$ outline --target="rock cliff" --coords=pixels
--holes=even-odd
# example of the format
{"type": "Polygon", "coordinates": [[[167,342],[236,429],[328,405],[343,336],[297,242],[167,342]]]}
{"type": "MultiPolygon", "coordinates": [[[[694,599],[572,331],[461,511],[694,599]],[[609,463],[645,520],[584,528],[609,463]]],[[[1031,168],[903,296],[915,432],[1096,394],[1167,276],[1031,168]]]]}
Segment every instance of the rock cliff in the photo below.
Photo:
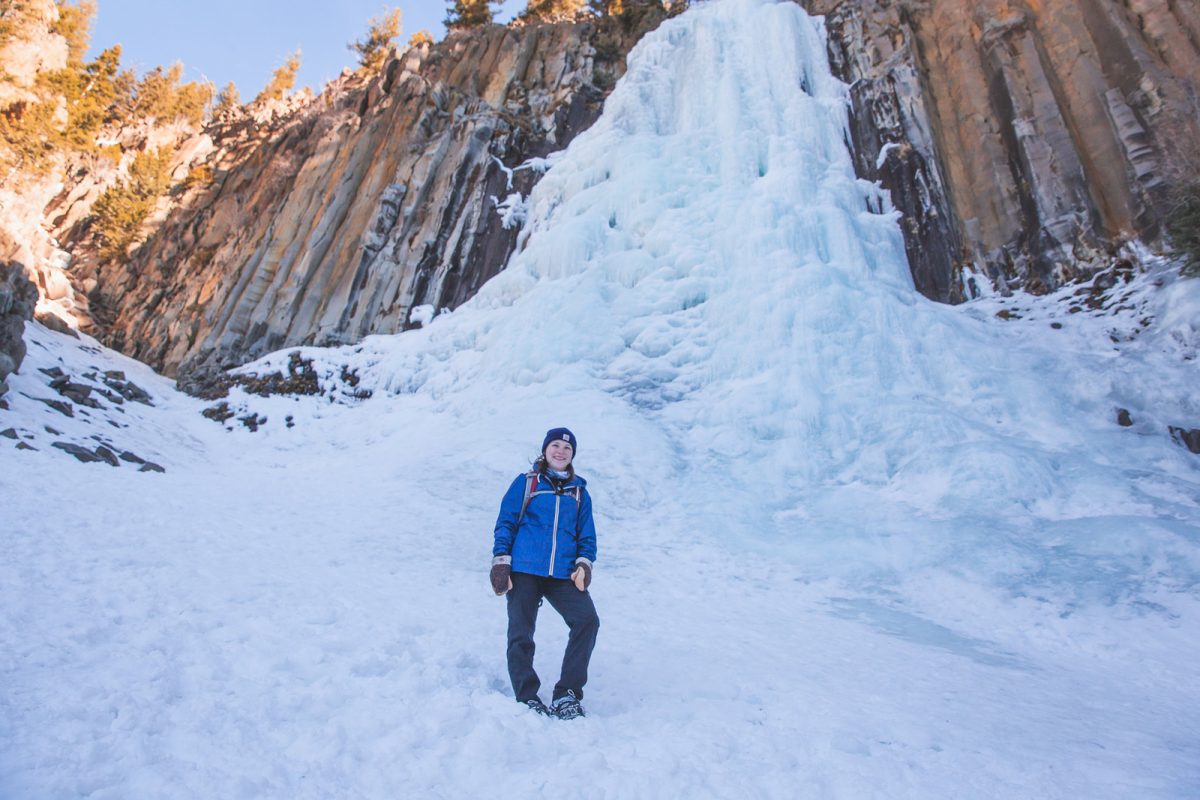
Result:
{"type": "Polygon", "coordinates": [[[924,0],[806,0],[809,12],[827,16],[830,57],[841,77],[851,84],[854,141],[860,173],[884,183],[903,212],[908,251],[917,285],[924,294],[945,301],[962,297],[958,266],[972,263],[1002,285],[1041,291],[1108,265],[1114,247],[1129,239],[1158,242],[1170,186],[1194,175],[1200,135],[1200,5],[1166,0],[924,0]]]}
{"type": "MultiPolygon", "coordinates": [[[[346,74],[319,94],[217,120],[203,131],[126,131],[126,154],[152,146],[155,137],[172,141],[175,186],[148,224],[156,232],[124,260],[99,258],[87,211],[108,178],[78,165],[46,207],[43,228],[71,254],[70,269],[52,264],[66,257],[46,244],[33,269],[44,304],[53,298],[106,343],[179,378],[182,386],[201,393],[219,371],[288,345],[350,343],[370,334],[400,332],[466,300],[505,264],[516,245],[523,198],[538,178],[537,159],[563,147],[596,118],[632,44],[661,13],[634,22],[613,17],[576,23],[486,27],[403,51],[378,74],[346,74]]],[[[798,0],[812,13],[825,15],[830,59],[851,90],[851,141],[860,175],[885,185],[899,209],[916,286],[928,297],[952,303],[971,293],[969,269],[1000,286],[1039,292],[1110,266],[1121,243],[1135,239],[1162,246],[1162,220],[1171,185],[1195,176],[1194,153],[1200,152],[1200,10],[1195,3],[1155,0],[999,0],[798,0]]]]}
{"type": "MultiPolygon", "coordinates": [[[[92,271],[91,310],[107,343],[179,378],[182,386],[197,391],[219,371],[293,343],[348,343],[373,333],[393,333],[419,323],[436,310],[458,306],[504,266],[516,243],[521,198],[537,179],[536,160],[562,147],[597,117],[636,33],[610,21],[505,27],[496,25],[404,51],[378,75],[347,74],[297,111],[257,122],[247,119],[209,128],[213,151],[197,164],[207,180],[186,187],[171,215],[127,263],[103,263],[92,257],[76,274],[92,271]]],[[[83,244],[87,232],[78,227],[72,235],[83,244]]]]}

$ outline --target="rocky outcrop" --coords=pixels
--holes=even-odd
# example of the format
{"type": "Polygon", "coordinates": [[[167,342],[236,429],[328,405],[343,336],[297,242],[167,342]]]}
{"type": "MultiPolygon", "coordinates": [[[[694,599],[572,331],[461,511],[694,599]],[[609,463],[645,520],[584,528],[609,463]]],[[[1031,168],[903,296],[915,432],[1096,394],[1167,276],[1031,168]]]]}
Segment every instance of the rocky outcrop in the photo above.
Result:
{"type": "Polygon", "coordinates": [[[492,26],[469,33],[455,33],[439,45],[409,48],[374,76],[347,75],[302,109],[256,125],[248,121],[210,129],[215,148],[201,167],[212,179],[190,189],[154,236],[125,264],[96,264],[91,311],[105,342],[180,379],[181,386],[201,393],[218,371],[292,344],[339,344],[416,325],[436,310],[459,306],[504,265],[515,247],[520,200],[537,179],[536,160],[560,148],[595,119],[636,34],[608,21],[514,27],[492,26]]]}
{"type": "Polygon", "coordinates": [[[0,397],[9,389],[5,378],[19,369],[26,353],[26,346],[23,339],[25,323],[32,318],[37,298],[36,286],[26,277],[24,267],[16,262],[0,263],[0,397]]]}
{"type": "MultiPolygon", "coordinates": [[[[40,314],[57,319],[71,317],[70,309],[74,306],[75,292],[63,268],[68,258],[56,245],[44,227],[44,207],[62,187],[61,159],[56,153],[46,156],[51,163],[44,169],[21,169],[25,164],[7,153],[7,141],[0,139],[0,163],[5,171],[4,179],[0,181],[0,261],[17,261],[24,265],[30,279],[37,285],[40,314]]],[[[27,112],[29,107],[48,100],[37,88],[44,75],[64,68],[68,61],[68,46],[65,38],[52,31],[59,20],[59,10],[54,0],[28,0],[3,11],[3,19],[8,29],[0,44],[0,112],[14,119],[27,112]]],[[[52,116],[60,124],[66,121],[66,102],[59,97],[52,116]]]]}
{"type": "MultiPolygon", "coordinates": [[[[80,269],[73,251],[79,240],[70,233],[87,218],[97,197],[124,177],[129,165],[140,151],[155,150],[172,153],[176,182],[183,181],[192,160],[202,156],[205,140],[187,120],[161,121],[146,117],[123,118],[102,127],[95,147],[67,146],[65,142],[44,142],[43,163],[33,164],[20,152],[10,152],[7,141],[0,139],[0,164],[6,172],[0,183],[0,260],[20,261],[37,287],[36,319],[54,330],[75,336],[76,329],[90,330],[92,320],[86,294],[94,285],[80,269]]],[[[25,0],[2,12],[6,30],[0,41],[0,112],[9,119],[20,119],[39,103],[52,107],[54,124],[61,130],[67,123],[67,100],[47,76],[69,67],[67,40],[57,31],[61,10],[54,0],[25,0]]]]}
{"type": "Polygon", "coordinates": [[[1157,241],[1170,184],[1186,173],[1200,142],[1200,6],[1168,0],[1065,0],[1052,4],[1022,0],[804,0],[810,12],[826,15],[831,60],[841,77],[851,84],[853,137],[860,174],[883,183],[904,215],[905,235],[916,284],[924,294],[944,301],[962,297],[959,267],[972,264],[1002,285],[1041,291],[1106,266],[1115,245],[1131,238],[1157,241]]]}

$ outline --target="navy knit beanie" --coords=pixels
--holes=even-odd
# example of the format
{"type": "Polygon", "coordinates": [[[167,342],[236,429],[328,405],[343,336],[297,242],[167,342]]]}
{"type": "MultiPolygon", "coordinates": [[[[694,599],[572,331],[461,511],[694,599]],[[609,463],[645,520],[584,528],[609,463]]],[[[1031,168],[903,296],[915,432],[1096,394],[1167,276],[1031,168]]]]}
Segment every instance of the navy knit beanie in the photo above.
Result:
{"type": "Polygon", "coordinates": [[[578,443],[574,434],[568,429],[564,427],[550,429],[546,434],[540,451],[544,454],[547,447],[552,441],[557,440],[565,441],[571,445],[574,455],[578,455],[578,443]]]}

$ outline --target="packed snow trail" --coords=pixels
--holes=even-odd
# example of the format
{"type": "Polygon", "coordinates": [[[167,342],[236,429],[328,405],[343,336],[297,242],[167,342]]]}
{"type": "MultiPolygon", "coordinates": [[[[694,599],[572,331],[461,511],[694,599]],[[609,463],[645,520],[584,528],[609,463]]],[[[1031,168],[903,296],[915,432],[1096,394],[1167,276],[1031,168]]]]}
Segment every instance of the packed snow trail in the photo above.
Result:
{"type": "MultiPolygon", "coordinates": [[[[793,4],[733,0],[698,6],[644,37],[599,121],[558,157],[532,194],[520,253],[473,301],[417,331],[336,350],[304,349],[327,376],[355,369],[374,397],[349,407],[322,398],[233,398],[272,420],[257,433],[224,430],[199,416],[200,405],[118,357],[31,326],[31,352],[2,423],[85,431],[32,398],[47,393],[36,367],[129,370],[157,403],[108,416],[168,473],[150,476],[5,448],[0,473],[7,532],[0,579],[0,798],[447,797],[510,794],[580,797],[1192,798],[1200,781],[1200,657],[1198,469],[1152,422],[1194,417],[1195,364],[1171,348],[1194,349],[1196,292],[1181,284],[1162,290],[1156,332],[1116,353],[1099,323],[1078,314],[1051,340],[1044,325],[1002,325],[981,307],[941,308],[913,293],[894,214],[876,188],[856,181],[845,145],[845,88],[828,74],[821,26],[793,4]],[[545,429],[565,423],[581,437],[577,463],[595,498],[600,551],[593,591],[602,622],[583,721],[546,721],[513,704],[504,665],[504,606],[486,584],[492,526],[502,490],[528,463],[545,429]],[[1130,408],[1145,430],[1120,430],[1110,419],[1114,404],[1130,408]]],[[[552,682],[566,632],[553,614],[541,616],[537,669],[552,682]]],[[[283,352],[249,369],[286,364],[283,352]]]]}

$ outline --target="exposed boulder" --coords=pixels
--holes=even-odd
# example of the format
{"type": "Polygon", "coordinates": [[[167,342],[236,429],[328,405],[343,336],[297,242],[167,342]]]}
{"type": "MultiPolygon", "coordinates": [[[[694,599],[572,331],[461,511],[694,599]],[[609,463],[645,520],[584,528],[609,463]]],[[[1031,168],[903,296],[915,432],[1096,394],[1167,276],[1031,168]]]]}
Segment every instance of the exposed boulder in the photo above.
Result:
{"type": "Polygon", "coordinates": [[[1200,428],[1185,428],[1177,426],[1169,426],[1169,432],[1173,440],[1185,447],[1191,452],[1196,454],[1200,454],[1200,428]]]}
{"type": "Polygon", "coordinates": [[[16,262],[0,263],[0,396],[9,389],[5,378],[18,370],[26,354],[26,346],[23,339],[25,323],[33,318],[37,297],[36,287],[27,277],[23,266],[16,262]]]}
{"type": "Polygon", "coordinates": [[[80,461],[85,463],[104,462],[108,460],[95,451],[84,446],[69,442],[57,441],[52,443],[52,447],[62,450],[78,459],[80,461]]]}
{"type": "Polygon", "coordinates": [[[262,374],[237,374],[211,369],[189,375],[187,380],[180,380],[180,388],[195,396],[208,400],[226,397],[230,389],[238,385],[248,393],[265,397],[278,394],[291,395],[313,395],[321,393],[321,387],[311,359],[304,359],[299,351],[293,351],[289,356],[286,375],[279,371],[262,374]]]}

